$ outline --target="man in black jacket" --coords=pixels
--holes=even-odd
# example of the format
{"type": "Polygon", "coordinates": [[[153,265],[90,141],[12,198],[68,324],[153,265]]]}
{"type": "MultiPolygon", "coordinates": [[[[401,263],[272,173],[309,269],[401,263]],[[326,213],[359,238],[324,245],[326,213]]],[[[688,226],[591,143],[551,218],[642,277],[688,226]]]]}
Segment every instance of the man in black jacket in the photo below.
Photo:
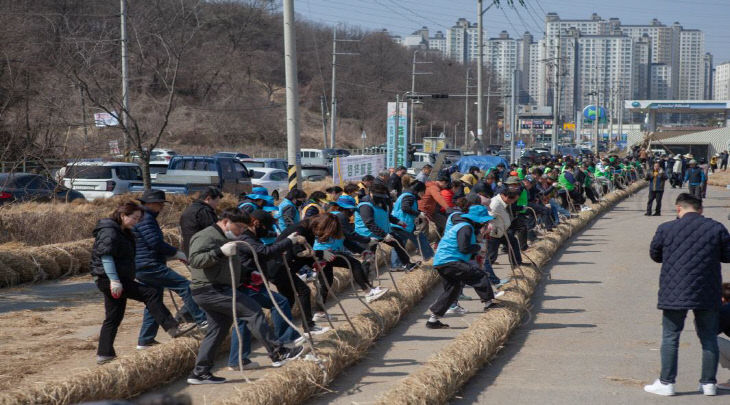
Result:
{"type": "MultiPolygon", "coordinates": [[[[723,304],[720,310],[719,328],[720,334],[724,334],[726,337],[730,337],[730,283],[723,283],[723,304]]],[[[730,370],[730,340],[724,337],[718,336],[718,344],[720,356],[719,361],[720,365],[724,368],[730,370]]],[[[730,390],[730,379],[724,383],[718,384],[716,388],[723,390],[730,390]]]]}
{"type": "Polygon", "coordinates": [[[705,395],[716,395],[716,376],[719,352],[716,335],[719,329],[719,311],[721,306],[722,286],[721,263],[730,263],[730,233],[721,223],[702,216],[702,199],[683,192],[676,200],[677,219],[660,225],[650,245],[650,256],[655,262],[662,263],[658,296],[658,308],[663,311],[663,332],[661,350],[661,376],[653,384],[643,387],[647,392],[667,396],[674,395],[674,385],[677,373],[677,357],[680,336],[688,310],[694,310],[695,328],[703,349],[700,389],[705,395]]]}
{"type": "Polygon", "coordinates": [[[653,200],[656,200],[656,206],[654,216],[661,216],[661,205],[664,189],[665,181],[669,178],[663,170],[662,170],[659,162],[655,162],[653,165],[653,170],[647,172],[645,178],[649,183],[649,198],[645,215],[648,216],[652,215],[651,213],[653,200]]]}
{"type": "Polygon", "coordinates": [[[185,254],[189,256],[189,244],[190,240],[194,234],[212,225],[217,222],[217,216],[216,209],[220,202],[222,197],[222,193],[218,188],[210,187],[205,191],[188,207],[183,212],[180,219],[180,223],[182,242],[182,249],[185,254]]]}
{"type": "Polygon", "coordinates": [[[402,181],[402,177],[407,171],[406,167],[400,166],[390,175],[387,185],[393,199],[396,199],[401,194],[403,190],[402,181]]]}

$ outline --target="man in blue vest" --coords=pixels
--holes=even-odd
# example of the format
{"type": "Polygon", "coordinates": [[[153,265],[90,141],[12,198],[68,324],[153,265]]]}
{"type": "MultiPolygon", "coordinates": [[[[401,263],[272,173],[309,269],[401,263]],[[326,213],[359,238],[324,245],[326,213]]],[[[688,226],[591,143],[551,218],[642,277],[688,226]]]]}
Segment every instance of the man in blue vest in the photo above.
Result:
{"type": "Polygon", "coordinates": [[[693,159],[689,161],[689,167],[686,172],[684,178],[684,182],[688,183],[689,193],[699,198],[702,198],[702,193],[703,185],[706,181],[706,177],[704,172],[701,168],[697,166],[697,161],[693,159]]]}
{"type": "MultiPolygon", "coordinates": [[[[425,214],[420,212],[418,208],[418,200],[424,193],[426,188],[424,183],[416,180],[409,188],[399,196],[393,207],[393,216],[401,222],[405,224],[405,227],[395,224],[393,226],[397,236],[406,240],[410,240],[418,246],[424,260],[428,260],[432,257],[434,253],[429,243],[425,232],[414,232],[416,229],[416,224],[418,220],[425,220],[425,214]]],[[[397,254],[394,250],[391,256],[391,267],[396,268],[399,264],[397,254]]]]}
{"type": "Polygon", "coordinates": [[[494,306],[493,299],[502,296],[505,292],[500,292],[495,296],[487,273],[481,270],[472,258],[482,250],[482,246],[477,243],[477,236],[480,228],[493,218],[484,205],[472,205],[467,213],[452,216],[453,225],[444,235],[439,244],[433,264],[443,281],[444,290],[430,308],[432,313],[426,324],[427,328],[434,329],[448,328],[450,326],[443,323],[439,320],[459,297],[463,284],[472,286],[484,304],[484,310],[494,306]]]}

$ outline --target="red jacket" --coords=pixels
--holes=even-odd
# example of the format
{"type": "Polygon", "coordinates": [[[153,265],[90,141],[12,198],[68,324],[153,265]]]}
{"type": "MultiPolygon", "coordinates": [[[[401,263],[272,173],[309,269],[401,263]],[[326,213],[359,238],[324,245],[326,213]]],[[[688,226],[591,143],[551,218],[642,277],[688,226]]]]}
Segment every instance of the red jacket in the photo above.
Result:
{"type": "Polygon", "coordinates": [[[426,189],[424,195],[418,201],[419,210],[429,216],[435,212],[437,204],[438,205],[445,210],[445,209],[450,207],[449,203],[444,199],[440,192],[440,188],[437,182],[433,181],[426,182],[426,189]]]}
{"type": "MultiPolygon", "coordinates": [[[[455,205],[453,201],[454,193],[451,189],[443,189],[439,191],[441,195],[448,205],[448,207],[455,207],[455,205]]],[[[441,207],[441,212],[445,212],[445,207],[441,207]]]]}

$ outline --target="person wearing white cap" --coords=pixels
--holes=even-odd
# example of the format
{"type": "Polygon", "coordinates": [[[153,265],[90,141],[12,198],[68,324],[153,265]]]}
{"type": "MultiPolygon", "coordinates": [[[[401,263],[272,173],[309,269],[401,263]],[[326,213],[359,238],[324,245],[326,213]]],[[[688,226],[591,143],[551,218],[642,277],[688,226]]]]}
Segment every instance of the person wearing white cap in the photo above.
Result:
{"type": "Polygon", "coordinates": [[[694,159],[690,159],[689,164],[690,168],[688,168],[685,174],[684,178],[684,182],[688,183],[689,193],[699,198],[702,198],[702,185],[706,182],[706,178],[705,174],[703,170],[697,166],[697,161],[694,159]]]}

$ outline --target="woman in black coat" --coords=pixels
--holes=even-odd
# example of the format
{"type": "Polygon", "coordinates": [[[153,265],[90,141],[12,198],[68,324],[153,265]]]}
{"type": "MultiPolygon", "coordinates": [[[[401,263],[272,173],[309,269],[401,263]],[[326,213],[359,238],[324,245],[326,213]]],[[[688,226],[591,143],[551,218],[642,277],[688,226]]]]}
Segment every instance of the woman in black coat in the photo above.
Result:
{"type": "Polygon", "coordinates": [[[163,303],[161,295],[157,289],[135,282],[135,240],[131,230],[143,216],[142,208],[138,205],[130,202],[118,207],[110,218],[100,219],[93,232],[95,239],[92,252],[91,272],[97,286],[104,296],[105,308],[105,319],[102,325],[97,353],[97,364],[103,364],[113,360],[116,356],[113,345],[118,328],[123,319],[128,298],[143,302],[157,322],[174,338],[186,332],[179,329],[178,324],[163,303]]]}

